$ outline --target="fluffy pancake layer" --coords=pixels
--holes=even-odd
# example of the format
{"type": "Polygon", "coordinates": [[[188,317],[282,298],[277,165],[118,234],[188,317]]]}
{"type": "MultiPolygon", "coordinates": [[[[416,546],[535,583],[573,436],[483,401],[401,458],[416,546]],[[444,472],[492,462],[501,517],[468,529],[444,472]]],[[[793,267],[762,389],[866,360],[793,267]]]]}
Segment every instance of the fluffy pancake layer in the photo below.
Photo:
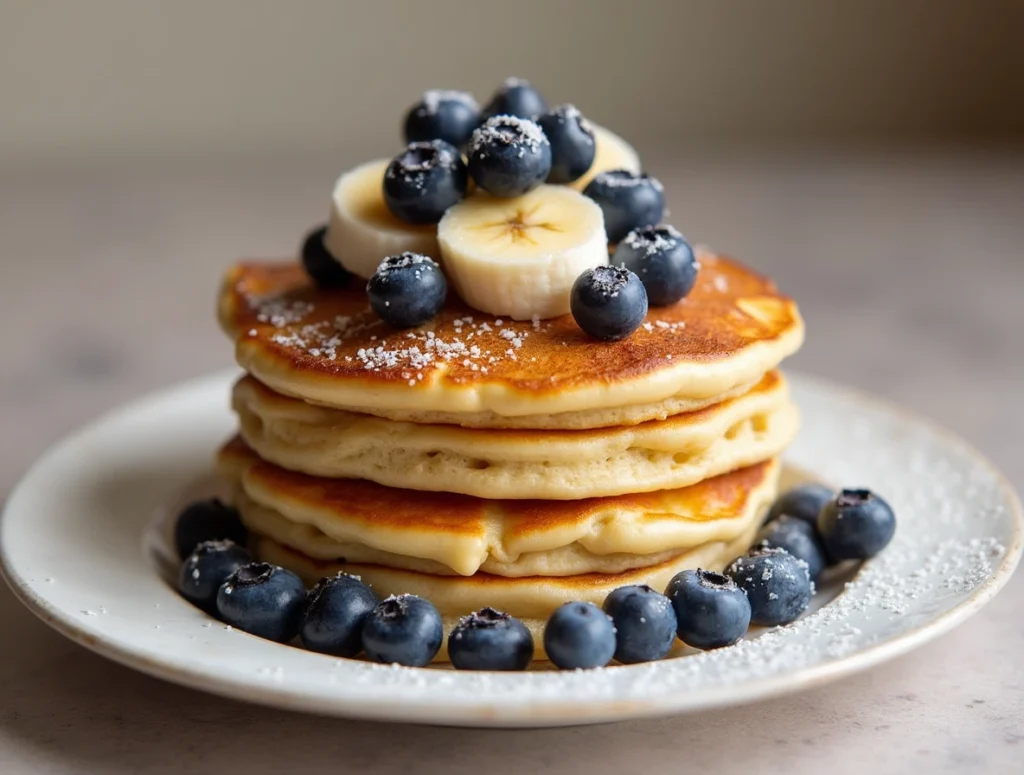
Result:
{"type": "Polygon", "coordinates": [[[643,327],[623,341],[596,345],[569,316],[531,323],[517,323],[472,311],[453,297],[432,323],[405,333],[390,329],[371,312],[361,283],[328,292],[312,287],[297,263],[242,263],[227,273],[219,301],[221,327],[235,340],[238,364],[277,392],[337,408],[407,420],[501,427],[504,420],[521,427],[525,418],[543,428],[582,428],[638,422],[704,406],[755,382],[801,345],[804,327],[794,302],[779,294],[773,283],[731,260],[704,252],[697,284],[688,297],[672,307],[652,309],[643,327]]]}
{"type": "Polygon", "coordinates": [[[450,426],[406,423],[318,407],[277,394],[250,377],[235,385],[233,404],[241,419],[241,436],[261,457],[282,467],[318,476],[358,478],[405,489],[451,492],[489,498],[539,498],[565,500],[677,488],[775,456],[792,439],[797,423],[795,407],[789,402],[787,385],[778,372],[771,372],[751,392],[702,410],[622,428],[575,431],[537,430],[479,430],[450,426]]]}
{"type": "Polygon", "coordinates": [[[471,575],[480,571],[499,577],[564,577],[593,572],[616,573],[660,563],[670,557],[705,544],[732,541],[756,521],[760,508],[774,497],[778,475],[778,462],[770,461],[707,480],[687,488],[644,494],[570,501],[488,500],[446,493],[423,493],[391,488],[360,480],[319,478],[292,472],[261,460],[244,443],[234,439],[217,456],[221,472],[232,485],[235,501],[248,527],[317,560],[365,563],[439,575],[471,575]]]}

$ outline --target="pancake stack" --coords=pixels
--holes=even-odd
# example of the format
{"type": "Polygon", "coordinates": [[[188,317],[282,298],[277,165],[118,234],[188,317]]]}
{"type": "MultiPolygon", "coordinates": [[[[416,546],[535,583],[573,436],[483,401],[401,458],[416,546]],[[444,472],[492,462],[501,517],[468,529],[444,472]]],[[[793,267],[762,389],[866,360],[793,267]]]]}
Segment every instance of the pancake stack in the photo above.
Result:
{"type": "Polygon", "coordinates": [[[571,316],[517,322],[470,309],[452,294],[433,322],[404,332],[389,327],[371,311],[362,281],[334,289],[316,288],[298,262],[238,264],[227,273],[219,300],[219,323],[236,344],[237,361],[247,373],[235,386],[232,401],[240,421],[239,435],[219,451],[219,466],[260,558],[290,568],[310,583],[340,570],[361,577],[382,596],[412,592],[431,600],[450,626],[462,616],[488,605],[521,618],[533,632],[540,657],[542,624],[557,606],[573,599],[601,604],[611,589],[643,582],[659,590],[682,568],[720,569],[748,548],[777,489],[780,455],[795,435],[799,417],[777,365],[802,344],[803,325],[796,307],[768,281],[733,260],[703,251],[697,284],[683,302],[650,310],[643,326],[622,341],[598,342],[582,332],[571,316]]]}

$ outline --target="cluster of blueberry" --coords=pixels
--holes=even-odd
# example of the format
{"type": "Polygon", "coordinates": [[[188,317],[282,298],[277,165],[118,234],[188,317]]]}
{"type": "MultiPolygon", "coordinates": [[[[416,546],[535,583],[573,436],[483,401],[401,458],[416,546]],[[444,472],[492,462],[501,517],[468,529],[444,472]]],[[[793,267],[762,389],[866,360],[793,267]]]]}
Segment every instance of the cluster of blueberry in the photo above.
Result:
{"type": "MultiPolygon", "coordinates": [[[[396,217],[412,224],[437,224],[448,209],[466,197],[470,178],[481,189],[496,197],[519,197],[543,183],[568,184],[582,177],[592,165],[596,152],[594,131],[576,107],[565,103],[549,110],[542,95],[526,81],[509,78],[482,111],[469,93],[432,90],[408,111],[405,122],[406,148],[388,164],[383,184],[384,202],[396,217]]],[[[616,246],[611,265],[587,270],[577,280],[571,292],[571,311],[581,329],[599,340],[619,340],[639,328],[650,306],[668,306],[684,298],[694,285],[699,267],[690,243],[672,226],[659,226],[665,210],[663,187],[654,177],[622,169],[600,172],[582,191],[602,208],[608,241],[616,246]]],[[[396,328],[410,328],[430,321],[444,305],[448,288],[439,266],[425,256],[417,270],[393,265],[391,256],[380,266],[387,278],[372,277],[367,289],[372,306],[380,317],[396,328]]],[[[335,287],[347,282],[348,274],[323,246],[324,227],[309,233],[302,248],[302,261],[311,277],[322,287],[335,287]]]]}
{"type": "MultiPolygon", "coordinates": [[[[829,564],[872,557],[886,546],[895,532],[895,515],[886,501],[867,490],[845,489],[836,494],[820,485],[808,485],[785,492],[774,504],[756,546],[721,573],[689,569],[674,576],[663,594],[643,584],[613,590],[600,608],[589,602],[568,602],[552,613],[542,636],[548,658],[561,669],[597,668],[616,660],[626,665],[666,657],[676,638],[696,649],[715,649],[736,643],[751,625],[778,626],[794,621],[806,610],[814,592],[814,582],[829,564]]],[[[372,589],[357,578],[343,574],[323,579],[309,592],[295,573],[271,564],[255,562],[244,547],[248,536],[235,511],[215,499],[193,503],[178,518],[175,543],[182,559],[178,588],[186,599],[222,621],[257,636],[284,643],[298,637],[309,650],[350,659],[364,653],[372,661],[413,666],[427,666],[439,651],[443,636],[442,618],[432,603],[414,595],[392,596],[380,602],[372,589]]],[[[533,638],[523,622],[489,607],[464,617],[448,636],[448,654],[456,669],[491,670],[524,670],[533,659],[533,638]]]]}

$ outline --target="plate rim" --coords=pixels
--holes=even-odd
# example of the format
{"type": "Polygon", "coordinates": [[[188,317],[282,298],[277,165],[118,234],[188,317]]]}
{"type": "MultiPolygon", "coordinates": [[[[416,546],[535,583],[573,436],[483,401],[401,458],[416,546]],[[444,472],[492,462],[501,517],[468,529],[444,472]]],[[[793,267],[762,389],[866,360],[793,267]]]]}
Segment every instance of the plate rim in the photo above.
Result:
{"type": "Polygon", "coordinates": [[[851,653],[788,672],[749,679],[722,691],[720,687],[705,687],[686,693],[666,694],[642,700],[602,699],[586,703],[578,701],[522,701],[500,706],[483,700],[475,704],[449,703],[440,719],[437,706],[425,698],[417,701],[397,698],[358,699],[339,694],[330,699],[317,695],[291,693],[262,682],[247,682],[232,674],[213,675],[148,654],[120,639],[98,637],[75,617],[53,605],[13,568],[14,562],[2,540],[9,510],[40,469],[44,470],[55,455],[89,433],[175,393],[199,389],[206,384],[229,380],[240,372],[232,368],[185,380],[136,398],[112,408],[58,440],[33,462],[7,496],[0,517],[0,573],[18,600],[47,625],[69,639],[106,658],[162,680],[228,698],[275,707],[336,716],[445,725],[546,726],[594,723],[624,718],[640,718],[744,704],[786,695],[842,678],[902,655],[953,629],[981,609],[1006,585],[1019,563],[1024,545],[1024,508],[1009,478],[970,442],[929,417],[868,392],[828,379],[800,372],[789,372],[793,381],[873,407],[933,433],[945,444],[958,448],[991,475],[1009,509],[1013,527],[1012,540],[990,576],[952,608],[883,642],[864,646],[851,653]]]}

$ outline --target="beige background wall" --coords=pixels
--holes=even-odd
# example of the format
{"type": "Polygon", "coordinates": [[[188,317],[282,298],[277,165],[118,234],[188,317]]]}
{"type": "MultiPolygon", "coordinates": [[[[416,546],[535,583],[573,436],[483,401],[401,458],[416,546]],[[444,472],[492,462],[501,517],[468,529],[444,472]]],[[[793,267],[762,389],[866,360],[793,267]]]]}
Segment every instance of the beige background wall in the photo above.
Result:
{"type": "Polygon", "coordinates": [[[690,145],[894,140],[1009,139],[1024,132],[1024,3],[1013,0],[779,0],[518,0],[511,2],[304,0],[0,0],[0,163],[160,154],[336,153],[354,157],[389,149],[397,140],[400,112],[427,86],[467,88],[483,99],[504,75],[517,74],[535,79],[552,100],[569,100],[642,144],[686,141],[690,145]]]}

